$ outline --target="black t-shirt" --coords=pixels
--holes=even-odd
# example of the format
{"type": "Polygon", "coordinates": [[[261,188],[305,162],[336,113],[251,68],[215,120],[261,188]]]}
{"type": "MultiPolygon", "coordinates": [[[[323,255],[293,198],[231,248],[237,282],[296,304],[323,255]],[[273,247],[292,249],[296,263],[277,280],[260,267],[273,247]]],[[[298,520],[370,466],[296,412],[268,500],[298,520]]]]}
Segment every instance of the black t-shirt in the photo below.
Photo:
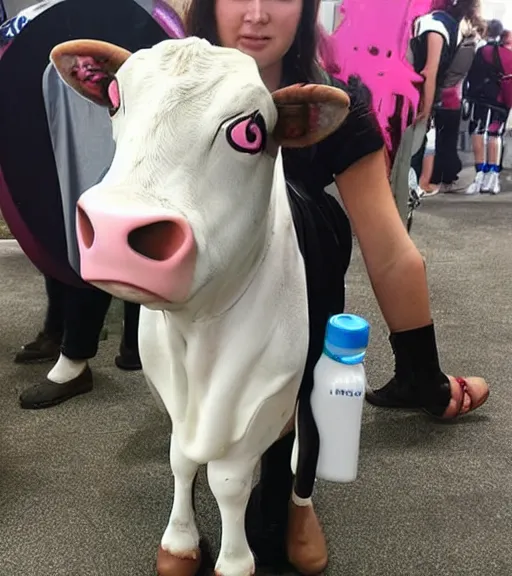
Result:
{"type": "Polygon", "coordinates": [[[334,182],[334,177],[339,175],[363,157],[379,150],[384,146],[384,140],[375,115],[371,109],[371,98],[369,92],[361,82],[352,79],[348,85],[336,79],[331,79],[331,85],[341,88],[349,95],[351,102],[349,114],[343,124],[333,133],[317,145],[302,149],[283,149],[283,158],[285,175],[289,181],[302,184],[311,195],[323,192],[325,188],[334,182]]]}

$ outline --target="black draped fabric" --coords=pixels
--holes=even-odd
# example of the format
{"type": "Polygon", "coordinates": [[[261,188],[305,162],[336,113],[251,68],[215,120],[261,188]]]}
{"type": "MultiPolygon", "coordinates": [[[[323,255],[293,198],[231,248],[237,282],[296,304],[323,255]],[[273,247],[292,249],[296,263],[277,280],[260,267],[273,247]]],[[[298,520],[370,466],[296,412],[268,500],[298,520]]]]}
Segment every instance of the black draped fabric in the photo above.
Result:
{"type": "Polygon", "coordinates": [[[0,207],[7,222],[21,246],[34,265],[43,272],[64,282],[81,285],[81,281],[69,265],[60,188],[42,92],[42,78],[49,61],[50,52],[58,44],[65,41],[84,38],[102,40],[121,46],[133,52],[154,45],[169,37],[147,12],[133,0],[65,0],[50,7],[25,25],[6,50],[0,60],[0,123],[2,134],[0,141],[0,207]]]}
{"type": "Polygon", "coordinates": [[[345,300],[345,289],[344,278],[350,262],[352,250],[352,234],[348,218],[337,201],[326,193],[316,194],[306,193],[305,189],[291,184],[289,188],[289,201],[299,245],[305,265],[308,299],[309,333],[309,347],[305,371],[299,393],[299,433],[300,443],[295,491],[299,497],[307,498],[311,496],[315,478],[319,447],[319,438],[317,428],[311,410],[310,398],[313,387],[313,371],[322,352],[326,326],[330,316],[344,312],[345,300]]]}

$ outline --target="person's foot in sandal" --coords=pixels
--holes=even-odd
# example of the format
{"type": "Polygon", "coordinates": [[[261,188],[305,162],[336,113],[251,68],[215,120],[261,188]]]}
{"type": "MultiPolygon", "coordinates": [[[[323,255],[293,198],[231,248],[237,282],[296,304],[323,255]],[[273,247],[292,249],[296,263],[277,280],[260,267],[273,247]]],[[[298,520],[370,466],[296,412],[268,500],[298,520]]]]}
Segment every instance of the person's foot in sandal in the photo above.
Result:
{"type": "Polygon", "coordinates": [[[26,409],[41,409],[55,406],[76,396],[90,392],[93,388],[93,380],[92,373],[86,361],[82,360],[72,360],[61,354],[58,361],[45,380],[39,384],[31,387],[22,392],[19,399],[21,408],[26,409]]]}
{"type": "Polygon", "coordinates": [[[59,358],[60,352],[61,338],[59,337],[50,335],[44,332],[40,332],[37,336],[35,340],[22,346],[20,350],[15,357],[14,362],[18,364],[29,364],[43,362],[55,361],[59,358]]]}
{"type": "Polygon", "coordinates": [[[437,195],[440,191],[440,187],[439,185],[435,185],[429,184],[423,188],[423,197],[429,197],[437,195]]]}
{"type": "Polygon", "coordinates": [[[433,399],[426,398],[416,391],[414,387],[401,383],[395,378],[391,379],[389,383],[381,389],[373,391],[369,390],[366,394],[366,400],[371,404],[378,407],[413,410],[423,410],[435,417],[449,420],[468,413],[482,406],[489,397],[489,388],[484,379],[475,377],[466,378],[446,376],[445,387],[441,383],[436,384],[441,396],[447,396],[447,405],[445,400],[440,403],[433,399]]]}
{"type": "Polygon", "coordinates": [[[395,356],[395,376],[383,387],[377,390],[367,390],[366,401],[377,407],[413,410],[423,410],[433,417],[450,420],[483,406],[489,395],[489,388],[484,379],[475,377],[457,378],[445,375],[440,369],[433,324],[425,327],[391,335],[390,340],[395,356]]]}

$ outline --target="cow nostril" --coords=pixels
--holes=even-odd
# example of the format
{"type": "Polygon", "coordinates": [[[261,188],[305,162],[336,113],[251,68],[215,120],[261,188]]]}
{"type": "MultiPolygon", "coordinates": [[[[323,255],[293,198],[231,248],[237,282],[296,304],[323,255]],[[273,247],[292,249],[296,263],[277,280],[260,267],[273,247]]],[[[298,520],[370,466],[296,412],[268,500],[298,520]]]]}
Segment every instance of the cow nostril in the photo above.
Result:
{"type": "Polygon", "coordinates": [[[137,228],[129,233],[128,238],[128,243],[132,250],[143,256],[152,260],[160,261],[164,261],[172,257],[179,249],[183,244],[185,240],[185,233],[179,225],[170,221],[160,221],[137,228]]]}
{"type": "Polygon", "coordinates": [[[77,207],[78,221],[78,225],[82,239],[83,243],[87,249],[90,249],[94,242],[95,236],[94,228],[90,219],[84,210],[79,206],[77,207]]]}

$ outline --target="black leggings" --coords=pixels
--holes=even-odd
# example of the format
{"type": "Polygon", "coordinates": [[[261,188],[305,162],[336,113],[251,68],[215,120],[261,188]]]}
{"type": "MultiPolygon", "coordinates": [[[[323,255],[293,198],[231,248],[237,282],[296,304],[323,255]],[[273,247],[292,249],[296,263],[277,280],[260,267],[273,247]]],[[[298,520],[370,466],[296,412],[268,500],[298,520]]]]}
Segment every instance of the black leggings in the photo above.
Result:
{"type": "Polygon", "coordinates": [[[458,175],[462,168],[462,163],[458,154],[458,139],[461,120],[461,110],[437,109],[434,117],[436,133],[436,147],[433,172],[431,179],[431,184],[450,184],[458,179],[458,175]]]}
{"type": "MultiPolygon", "coordinates": [[[[61,339],[61,351],[67,357],[74,360],[86,360],[94,357],[98,351],[99,337],[112,299],[111,295],[92,286],[83,288],[79,288],[65,284],[55,279],[45,276],[45,283],[48,300],[48,305],[44,328],[45,333],[57,341],[61,339]]],[[[124,302],[124,344],[129,349],[138,351],[138,326],[140,306],[136,304],[124,302]]]]}

